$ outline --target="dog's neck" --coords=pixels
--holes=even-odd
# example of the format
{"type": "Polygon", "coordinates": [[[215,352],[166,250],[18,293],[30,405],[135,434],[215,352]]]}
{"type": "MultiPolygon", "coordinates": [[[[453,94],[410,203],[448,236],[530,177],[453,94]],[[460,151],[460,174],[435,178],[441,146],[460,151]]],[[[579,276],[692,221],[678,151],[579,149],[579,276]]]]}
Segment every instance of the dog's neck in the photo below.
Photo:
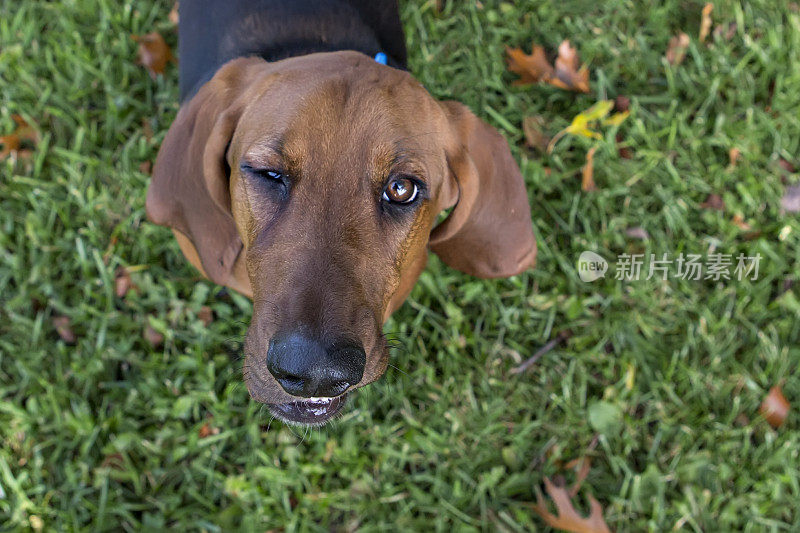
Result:
{"type": "Polygon", "coordinates": [[[406,69],[406,50],[396,0],[188,0],[180,5],[179,39],[180,101],[188,100],[225,62],[238,57],[257,55],[269,61],[274,61],[311,53],[344,50],[355,50],[374,57],[378,53],[386,53],[388,65],[406,69]]]}

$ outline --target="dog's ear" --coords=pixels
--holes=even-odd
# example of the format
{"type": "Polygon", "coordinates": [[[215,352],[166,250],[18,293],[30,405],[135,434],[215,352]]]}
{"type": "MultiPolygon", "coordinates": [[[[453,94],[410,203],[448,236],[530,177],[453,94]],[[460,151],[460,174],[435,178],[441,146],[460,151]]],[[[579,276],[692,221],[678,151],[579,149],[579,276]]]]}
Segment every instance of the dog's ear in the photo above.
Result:
{"type": "Polygon", "coordinates": [[[227,148],[246,102],[245,93],[255,77],[254,70],[266,63],[260,58],[235,59],[221,68],[209,82],[202,86],[195,96],[181,107],[162,144],[155,164],[146,202],[147,215],[152,222],[170,227],[185,235],[195,247],[206,275],[215,283],[226,285],[231,278],[235,261],[242,247],[231,212],[227,148]]]}
{"type": "Polygon", "coordinates": [[[448,101],[440,103],[448,117],[452,134],[446,154],[452,180],[443,187],[446,196],[443,207],[455,206],[446,219],[433,229],[429,242],[431,250],[450,266],[474,276],[486,278],[513,276],[535,265],[537,247],[532,225],[529,202],[521,173],[510,152],[507,142],[501,134],[478,118],[462,104],[448,101]]]}

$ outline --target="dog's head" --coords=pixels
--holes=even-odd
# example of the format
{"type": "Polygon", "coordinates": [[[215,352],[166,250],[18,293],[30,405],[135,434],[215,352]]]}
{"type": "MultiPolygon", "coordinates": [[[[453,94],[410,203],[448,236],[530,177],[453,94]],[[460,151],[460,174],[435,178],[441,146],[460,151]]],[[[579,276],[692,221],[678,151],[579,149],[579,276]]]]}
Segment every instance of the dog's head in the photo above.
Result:
{"type": "Polygon", "coordinates": [[[340,409],[346,392],[378,379],[387,367],[388,353],[381,324],[404,301],[426,263],[428,247],[454,268],[481,277],[508,277],[533,265],[537,253],[524,182],[503,137],[459,103],[435,101],[408,73],[378,64],[356,51],[309,55],[272,63],[257,58],[237,59],[225,65],[180,111],[161,147],[147,199],[147,212],[152,221],[174,228],[188,258],[212,280],[249,294],[255,305],[245,345],[244,377],[250,394],[286,421],[310,424],[324,423],[340,409]],[[438,213],[451,208],[447,218],[435,226],[438,213]]]}

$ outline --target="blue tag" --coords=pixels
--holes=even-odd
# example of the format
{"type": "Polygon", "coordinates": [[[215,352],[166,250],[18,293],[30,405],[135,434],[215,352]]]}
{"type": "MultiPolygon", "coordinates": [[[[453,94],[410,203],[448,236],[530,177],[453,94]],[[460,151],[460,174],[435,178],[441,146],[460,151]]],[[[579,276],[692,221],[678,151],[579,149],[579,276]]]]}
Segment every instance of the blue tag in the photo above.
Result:
{"type": "Polygon", "coordinates": [[[375,55],[374,60],[379,63],[385,65],[386,65],[388,59],[386,54],[382,52],[380,52],[375,55]]]}

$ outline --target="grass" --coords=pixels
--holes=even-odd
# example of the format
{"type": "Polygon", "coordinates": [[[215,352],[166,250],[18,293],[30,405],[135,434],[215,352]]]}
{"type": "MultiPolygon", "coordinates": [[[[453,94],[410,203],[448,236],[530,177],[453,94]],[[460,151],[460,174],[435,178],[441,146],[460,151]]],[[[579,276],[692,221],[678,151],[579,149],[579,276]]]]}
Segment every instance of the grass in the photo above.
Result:
{"type": "Polygon", "coordinates": [[[780,159],[800,165],[800,14],[795,3],[715,1],[715,23],[737,23],[734,36],[697,43],[701,1],[669,0],[652,6],[635,0],[478,2],[404,1],[402,8],[413,72],[436,97],[459,99],[506,134],[526,179],[539,241],[538,269],[508,280],[482,281],[452,271],[433,258],[407,303],[386,326],[402,343],[385,378],[357,395],[342,420],[308,432],[274,422],[241,386],[239,350],[252,308],[247,300],[203,281],[183,259],[169,231],[144,221],[147,169],[177,109],[177,69],[154,80],[135,62],[136,46],[129,36],[159,30],[174,47],[176,38],[167,17],[171,2],[90,0],[0,2],[0,134],[12,131],[15,112],[38,125],[42,135],[31,161],[2,161],[0,238],[0,530],[270,530],[530,530],[547,528],[528,506],[545,476],[572,478],[564,463],[582,456],[596,437],[590,472],[577,503],[585,511],[587,493],[601,501],[607,523],[617,531],[795,531],[800,529],[800,421],[795,412],[775,431],[757,413],[768,388],[781,383],[789,401],[800,407],[800,300],[796,283],[800,246],[799,218],[780,212],[780,196],[799,176],[782,169],[780,159]],[[621,253],[762,254],[758,281],[615,280],[613,275],[588,285],[578,279],[575,260],[587,248],[611,259],[621,253]],[[552,51],[568,37],[591,67],[592,94],[579,95],[544,86],[514,87],[503,63],[504,47],[540,43],[552,51]],[[551,136],[600,98],[630,97],[632,114],[618,130],[607,128],[603,140],[567,138],[548,156],[523,147],[522,117],[539,114],[551,136]],[[573,336],[522,375],[511,374],[512,368],[565,329],[573,336]],[[670,37],[682,30],[693,36],[684,64],[671,68],[663,58],[670,37]],[[580,170],[588,147],[595,146],[595,193],[580,192],[580,170]],[[138,289],[119,299],[114,292],[114,272],[128,266],[138,289]],[[58,338],[52,320],[67,315],[79,340],[70,346],[58,338]],[[725,211],[701,208],[709,193],[722,195],[725,211]],[[166,337],[156,349],[142,335],[148,324],[166,337]],[[198,317],[203,305],[212,307],[216,319],[206,328],[198,317]],[[617,132],[634,157],[621,159],[614,142],[617,132]],[[650,240],[631,239],[625,229],[644,227],[650,240]],[[743,156],[729,169],[728,151],[736,146],[743,156]],[[732,220],[737,214],[753,229],[744,231],[732,220]],[[200,439],[204,423],[220,432],[200,439]]]}

